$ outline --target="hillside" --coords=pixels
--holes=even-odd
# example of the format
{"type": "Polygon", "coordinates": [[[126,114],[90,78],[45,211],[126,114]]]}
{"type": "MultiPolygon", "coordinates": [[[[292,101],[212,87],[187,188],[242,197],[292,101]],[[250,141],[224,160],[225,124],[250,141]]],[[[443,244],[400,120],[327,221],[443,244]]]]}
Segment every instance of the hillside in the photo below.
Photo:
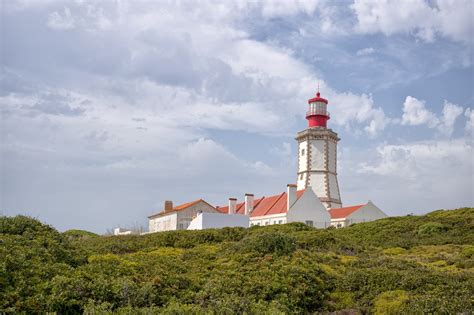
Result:
{"type": "Polygon", "coordinates": [[[421,216],[396,217],[356,225],[343,229],[317,230],[301,224],[293,224],[259,227],[196,231],[177,231],[137,236],[100,236],[84,231],[74,230],[62,233],[33,219],[22,216],[0,218],[0,312],[26,312],[55,311],[59,313],[104,313],[139,314],[162,313],[166,314],[237,313],[261,314],[330,312],[411,314],[430,313],[469,313],[474,311],[474,208],[464,208],[450,211],[440,210],[421,216]]]}

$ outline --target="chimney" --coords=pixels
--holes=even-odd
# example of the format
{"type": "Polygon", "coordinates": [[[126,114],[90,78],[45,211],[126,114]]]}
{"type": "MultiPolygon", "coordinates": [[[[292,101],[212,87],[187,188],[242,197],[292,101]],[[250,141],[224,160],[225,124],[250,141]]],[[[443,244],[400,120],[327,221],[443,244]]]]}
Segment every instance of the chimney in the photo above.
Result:
{"type": "Polygon", "coordinates": [[[289,211],[291,207],[296,201],[296,195],[297,185],[293,184],[287,184],[287,211],[289,211]]]}
{"type": "Polygon", "coordinates": [[[172,211],[173,209],[173,202],[169,200],[166,200],[164,203],[164,211],[167,212],[172,211]]]}
{"type": "Polygon", "coordinates": [[[254,199],[254,195],[252,194],[247,194],[249,193],[245,194],[245,215],[251,215],[249,214],[253,211],[254,199]]]}
{"type": "Polygon", "coordinates": [[[236,203],[237,199],[235,198],[229,198],[229,201],[228,214],[235,214],[236,212],[236,203]]]}

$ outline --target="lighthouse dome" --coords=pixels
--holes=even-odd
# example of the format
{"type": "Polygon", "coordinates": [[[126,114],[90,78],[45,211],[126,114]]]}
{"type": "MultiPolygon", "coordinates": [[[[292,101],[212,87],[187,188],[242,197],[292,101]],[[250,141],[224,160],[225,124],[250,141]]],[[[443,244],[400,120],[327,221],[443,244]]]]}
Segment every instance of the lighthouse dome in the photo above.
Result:
{"type": "Polygon", "coordinates": [[[317,96],[308,100],[308,104],[310,104],[316,102],[321,102],[327,104],[328,104],[328,100],[325,99],[320,97],[320,92],[318,91],[316,95],[317,96]]]}

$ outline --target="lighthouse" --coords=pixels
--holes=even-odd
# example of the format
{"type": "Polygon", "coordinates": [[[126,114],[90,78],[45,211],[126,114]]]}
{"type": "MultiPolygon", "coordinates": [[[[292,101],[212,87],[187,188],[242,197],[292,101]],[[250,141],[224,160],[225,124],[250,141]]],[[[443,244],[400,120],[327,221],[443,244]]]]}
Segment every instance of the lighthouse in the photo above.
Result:
{"type": "Polygon", "coordinates": [[[339,140],[337,133],[326,127],[327,123],[330,118],[330,114],[327,110],[328,100],[321,97],[318,87],[318,91],[314,97],[308,100],[308,109],[306,113],[306,118],[308,121],[308,128],[298,133],[295,139],[298,143],[298,158],[297,189],[302,190],[310,186],[327,209],[342,207],[337,177],[337,144],[339,140]]]}

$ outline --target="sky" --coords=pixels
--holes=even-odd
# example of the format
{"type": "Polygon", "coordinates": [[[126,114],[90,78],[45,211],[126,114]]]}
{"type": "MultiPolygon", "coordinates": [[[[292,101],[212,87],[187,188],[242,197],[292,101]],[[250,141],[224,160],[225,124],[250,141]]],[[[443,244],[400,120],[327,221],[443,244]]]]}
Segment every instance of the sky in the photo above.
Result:
{"type": "Polygon", "coordinates": [[[469,0],[327,1],[322,0],[248,1],[88,1],[24,0],[1,2],[0,143],[0,213],[9,216],[20,214],[32,216],[61,230],[84,229],[101,233],[115,227],[147,226],[147,216],[162,210],[165,199],[178,204],[201,198],[215,205],[226,205],[229,197],[243,198],[244,193],[266,196],[281,193],[288,183],[296,183],[296,133],[306,128],[307,99],[314,97],[319,81],[321,96],[328,99],[331,116],[328,124],[341,138],[338,147],[338,177],[343,205],[361,204],[371,200],[389,215],[423,214],[431,210],[473,206],[473,149],[474,99],[473,90],[474,2],[469,0]]]}

